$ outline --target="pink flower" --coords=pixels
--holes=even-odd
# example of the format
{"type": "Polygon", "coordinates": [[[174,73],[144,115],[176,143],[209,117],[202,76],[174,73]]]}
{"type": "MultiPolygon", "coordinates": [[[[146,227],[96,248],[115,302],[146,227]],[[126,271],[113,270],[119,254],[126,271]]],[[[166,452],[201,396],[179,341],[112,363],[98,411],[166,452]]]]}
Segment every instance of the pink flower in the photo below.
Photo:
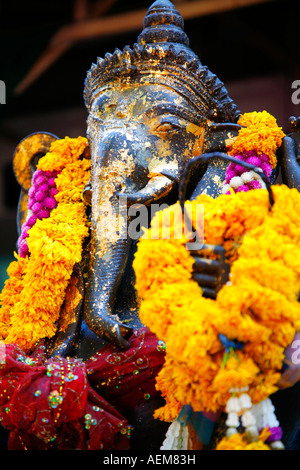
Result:
{"type": "Polygon", "coordinates": [[[277,427],[269,427],[268,429],[271,433],[271,435],[267,438],[267,442],[271,442],[281,440],[282,438],[282,430],[280,426],[275,426],[277,427]]]}
{"type": "Polygon", "coordinates": [[[43,175],[47,177],[47,180],[49,180],[49,178],[53,177],[54,174],[57,174],[57,172],[48,170],[47,171],[43,171],[43,175]]]}
{"type": "Polygon", "coordinates": [[[29,199],[28,204],[28,209],[31,210],[32,210],[32,206],[34,205],[35,201],[31,199],[29,199]]]}
{"type": "Polygon", "coordinates": [[[242,166],[237,164],[236,166],[235,164],[235,170],[238,176],[239,176],[243,173],[247,171],[249,171],[244,167],[242,166]]]}
{"type": "Polygon", "coordinates": [[[247,163],[251,164],[257,167],[260,167],[261,163],[261,159],[258,157],[250,157],[247,160],[246,159],[247,163]]]}
{"type": "Polygon", "coordinates": [[[235,170],[230,168],[229,166],[226,173],[226,184],[228,184],[233,177],[237,176],[235,170]]]}
{"type": "Polygon", "coordinates": [[[43,171],[41,170],[36,170],[33,175],[32,182],[35,183],[36,183],[36,181],[39,177],[43,175],[43,171]]]}
{"type": "Polygon", "coordinates": [[[262,163],[269,163],[269,157],[265,154],[261,154],[260,156],[262,163]]]}
{"type": "Polygon", "coordinates": [[[50,211],[44,208],[42,208],[38,213],[38,215],[37,213],[39,219],[41,219],[48,218],[50,214],[50,211]]]}
{"type": "Polygon", "coordinates": [[[259,181],[258,180],[254,180],[248,183],[249,190],[250,189],[261,189],[261,185],[259,181]]]}
{"type": "Polygon", "coordinates": [[[32,227],[35,223],[37,219],[38,218],[34,215],[33,215],[29,217],[26,224],[30,227],[32,227]]]}
{"type": "Polygon", "coordinates": [[[246,159],[245,155],[241,154],[238,154],[234,155],[234,157],[235,159],[245,161],[246,159]]]}
{"type": "Polygon", "coordinates": [[[49,192],[49,196],[54,197],[58,192],[59,191],[55,188],[51,188],[49,192]]]}
{"type": "Polygon", "coordinates": [[[272,168],[270,164],[268,163],[262,163],[261,166],[261,168],[267,177],[270,178],[272,172],[272,168]]]}
{"type": "Polygon", "coordinates": [[[59,172],[55,171],[46,171],[38,170],[34,172],[32,180],[32,185],[28,192],[28,209],[33,213],[23,225],[21,235],[18,241],[19,252],[21,257],[25,257],[28,253],[28,247],[26,239],[28,236],[28,231],[36,222],[37,218],[42,219],[50,216],[50,212],[58,205],[54,197],[59,192],[56,188],[55,179],[59,172]]]}
{"type": "Polygon", "coordinates": [[[55,187],[56,183],[55,182],[55,177],[53,177],[48,180],[48,185],[52,187],[55,187]]]}
{"type": "Polygon", "coordinates": [[[45,192],[41,191],[37,191],[34,196],[35,201],[42,202],[45,197],[45,192]]]}
{"type": "Polygon", "coordinates": [[[28,195],[29,199],[34,197],[36,190],[36,186],[34,185],[32,186],[31,186],[28,192],[28,195]]]}
{"type": "Polygon", "coordinates": [[[19,238],[19,241],[23,241],[28,235],[28,233],[26,229],[25,229],[21,231],[23,232],[22,233],[19,238]]]}
{"type": "Polygon", "coordinates": [[[39,191],[40,191],[44,193],[47,193],[49,189],[49,185],[45,183],[41,185],[40,184],[39,191]]]}
{"type": "Polygon", "coordinates": [[[43,203],[45,208],[52,210],[52,209],[56,208],[57,204],[56,200],[52,197],[49,197],[49,196],[45,198],[43,203]]]}
{"type": "Polygon", "coordinates": [[[37,202],[33,204],[32,208],[32,212],[35,214],[36,214],[40,211],[42,207],[41,203],[37,202]]]}
{"type": "Polygon", "coordinates": [[[238,187],[236,191],[237,192],[244,192],[242,191],[246,192],[250,189],[249,188],[247,185],[242,185],[238,187]]]}
{"type": "Polygon", "coordinates": [[[19,253],[21,257],[26,257],[29,251],[28,250],[28,245],[26,240],[25,239],[20,242],[19,243],[19,253]]]}
{"type": "Polygon", "coordinates": [[[34,182],[35,184],[35,185],[39,186],[45,183],[47,183],[47,177],[45,177],[45,176],[41,174],[41,175],[36,178],[34,182]]]}

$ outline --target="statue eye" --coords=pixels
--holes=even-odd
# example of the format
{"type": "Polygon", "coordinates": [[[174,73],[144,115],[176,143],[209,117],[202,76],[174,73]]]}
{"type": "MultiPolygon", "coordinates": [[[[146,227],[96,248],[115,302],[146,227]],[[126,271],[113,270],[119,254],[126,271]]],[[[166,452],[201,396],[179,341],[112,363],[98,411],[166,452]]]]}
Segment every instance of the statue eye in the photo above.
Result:
{"type": "Polygon", "coordinates": [[[106,109],[116,108],[117,104],[113,102],[111,103],[110,103],[106,105],[106,109]]]}
{"type": "Polygon", "coordinates": [[[156,130],[157,132],[168,133],[174,132],[180,130],[180,126],[177,125],[173,123],[167,121],[159,124],[156,128],[156,130]]]}

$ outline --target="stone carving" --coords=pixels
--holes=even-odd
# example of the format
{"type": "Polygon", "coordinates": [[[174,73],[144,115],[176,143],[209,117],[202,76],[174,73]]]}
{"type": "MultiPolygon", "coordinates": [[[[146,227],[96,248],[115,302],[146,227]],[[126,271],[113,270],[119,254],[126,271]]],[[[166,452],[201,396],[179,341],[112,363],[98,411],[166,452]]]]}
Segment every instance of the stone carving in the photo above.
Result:
{"type": "MultiPolygon", "coordinates": [[[[144,20],[143,30],[132,48],[126,46],[122,51],[118,49],[102,58],[98,58],[87,74],[84,89],[85,104],[88,110],[87,131],[91,156],[91,178],[84,195],[91,207],[91,239],[89,247],[87,281],[84,286],[83,321],[78,311],[78,321],[81,325],[80,337],[75,344],[77,328],[68,335],[59,335],[53,351],[61,352],[74,343],[79,356],[84,358],[91,355],[106,340],[120,349],[126,349],[132,329],[140,326],[138,315],[138,303],[135,295],[132,262],[136,242],[126,233],[131,219],[129,207],[167,202],[174,203],[178,198],[178,186],[186,176],[185,169],[191,158],[203,154],[226,151],[226,143],[236,136],[240,127],[237,123],[239,112],[223,84],[199,59],[189,46],[189,40],[183,29],[183,19],[170,0],[157,0],[150,7],[144,20]]],[[[190,172],[185,197],[194,198],[204,191],[214,197],[220,194],[228,163],[222,158],[204,160],[190,172]]],[[[284,183],[300,188],[300,171],[297,157],[299,153],[299,119],[291,118],[292,134],[283,140],[281,161],[284,183]]],[[[34,168],[33,161],[46,152],[45,139],[49,143],[57,137],[38,133],[24,139],[17,148],[15,155],[16,168],[22,161],[30,175],[34,168]],[[40,138],[41,146],[36,145],[40,138]]],[[[217,285],[224,281],[222,262],[213,268],[197,256],[195,266],[195,275],[199,283],[213,295],[217,285]]],[[[24,218],[27,183],[22,188],[19,210],[19,226],[24,218]]]]}

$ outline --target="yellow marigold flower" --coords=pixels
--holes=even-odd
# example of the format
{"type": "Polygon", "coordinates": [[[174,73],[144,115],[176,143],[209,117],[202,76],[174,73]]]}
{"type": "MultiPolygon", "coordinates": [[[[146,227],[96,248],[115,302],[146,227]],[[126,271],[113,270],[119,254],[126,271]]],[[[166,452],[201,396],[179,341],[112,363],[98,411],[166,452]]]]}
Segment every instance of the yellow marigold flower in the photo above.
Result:
{"type": "Polygon", "coordinates": [[[143,240],[139,247],[139,256],[135,256],[133,263],[136,277],[136,286],[139,292],[139,297],[144,298],[148,289],[154,290],[160,287],[167,278],[169,283],[180,282],[190,279],[194,262],[180,240],[158,240],[149,238],[143,240]],[[159,265],[159,269],[155,268],[159,265]]]}
{"type": "Polygon", "coordinates": [[[259,155],[264,154],[268,155],[271,166],[275,168],[277,161],[275,154],[278,147],[280,147],[284,134],[281,127],[278,127],[276,120],[274,117],[265,111],[261,112],[245,113],[237,123],[244,127],[239,131],[237,139],[230,145],[230,154],[234,155],[248,151],[256,151],[259,155]]]}
{"type": "Polygon", "coordinates": [[[63,169],[57,177],[55,181],[56,183],[56,187],[59,191],[55,198],[59,202],[78,202],[82,201],[82,195],[85,185],[89,178],[90,161],[86,159],[81,160],[69,164],[63,169]]]}
{"type": "Polygon", "coordinates": [[[15,304],[19,301],[20,295],[23,289],[23,278],[26,272],[28,263],[28,258],[21,258],[15,253],[16,261],[11,262],[7,269],[8,279],[5,281],[4,286],[0,295],[0,303],[1,307],[0,312],[0,339],[4,340],[7,335],[10,326],[11,316],[11,310],[15,304]]]}
{"type": "Polygon", "coordinates": [[[77,160],[83,153],[87,147],[88,143],[87,139],[83,137],[73,138],[65,137],[64,139],[60,139],[53,142],[48,153],[38,161],[37,169],[40,169],[44,171],[60,171],[64,169],[67,165],[77,160]]]}
{"type": "Polygon", "coordinates": [[[225,406],[226,402],[230,397],[230,388],[243,388],[251,385],[259,372],[259,368],[250,357],[245,357],[238,351],[236,358],[234,355],[228,359],[224,368],[220,368],[214,378],[212,385],[215,391],[216,396],[221,406],[225,406]]]}
{"type": "Polygon", "coordinates": [[[258,441],[251,443],[248,441],[245,434],[237,433],[229,437],[225,437],[220,440],[215,449],[218,450],[271,450],[269,446],[265,442],[268,437],[269,437],[270,433],[267,429],[262,431],[259,437],[258,441]]]}
{"type": "Polygon", "coordinates": [[[279,380],[280,376],[280,372],[275,372],[271,369],[264,371],[265,372],[257,375],[255,379],[251,388],[250,388],[248,393],[251,398],[253,404],[256,404],[267,398],[278,390],[277,384],[279,380]]]}
{"type": "Polygon", "coordinates": [[[163,375],[158,374],[156,381],[156,388],[160,391],[162,396],[166,402],[164,406],[155,410],[154,414],[154,418],[159,419],[163,421],[170,422],[177,418],[183,405],[184,404],[180,403],[170,391],[168,381],[164,379],[163,375]]]}
{"type": "Polygon", "coordinates": [[[277,344],[270,341],[266,342],[262,342],[249,342],[245,344],[244,351],[248,356],[252,357],[255,363],[259,366],[260,370],[265,371],[272,369],[280,370],[285,356],[284,353],[284,348],[277,344]]]}

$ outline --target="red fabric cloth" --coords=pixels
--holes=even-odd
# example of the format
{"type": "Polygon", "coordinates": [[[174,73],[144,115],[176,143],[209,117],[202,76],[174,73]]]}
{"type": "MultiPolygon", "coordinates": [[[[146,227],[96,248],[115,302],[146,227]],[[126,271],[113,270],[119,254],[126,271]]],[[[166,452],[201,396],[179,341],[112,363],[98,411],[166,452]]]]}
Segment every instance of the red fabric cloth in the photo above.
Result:
{"type": "Polygon", "coordinates": [[[155,389],[155,377],[164,362],[164,352],[161,348],[157,339],[146,327],[135,332],[130,339],[130,348],[124,352],[117,351],[110,345],[102,349],[86,362],[73,358],[56,357],[47,359],[43,347],[39,348],[29,357],[16,345],[6,345],[4,363],[0,365],[0,414],[1,424],[10,431],[9,449],[51,449],[66,450],[70,449],[89,450],[99,449],[120,450],[128,449],[130,445],[128,422],[121,413],[141,403],[157,393],[155,389]]]}
{"type": "Polygon", "coordinates": [[[157,394],[155,387],[155,378],[164,361],[164,352],[161,346],[161,342],[157,340],[157,337],[146,328],[142,328],[133,335],[130,340],[130,349],[124,352],[117,351],[110,347],[101,350],[85,363],[86,365],[90,384],[106,399],[120,410],[125,411],[144,402],[147,395],[153,396],[157,394]]]}

